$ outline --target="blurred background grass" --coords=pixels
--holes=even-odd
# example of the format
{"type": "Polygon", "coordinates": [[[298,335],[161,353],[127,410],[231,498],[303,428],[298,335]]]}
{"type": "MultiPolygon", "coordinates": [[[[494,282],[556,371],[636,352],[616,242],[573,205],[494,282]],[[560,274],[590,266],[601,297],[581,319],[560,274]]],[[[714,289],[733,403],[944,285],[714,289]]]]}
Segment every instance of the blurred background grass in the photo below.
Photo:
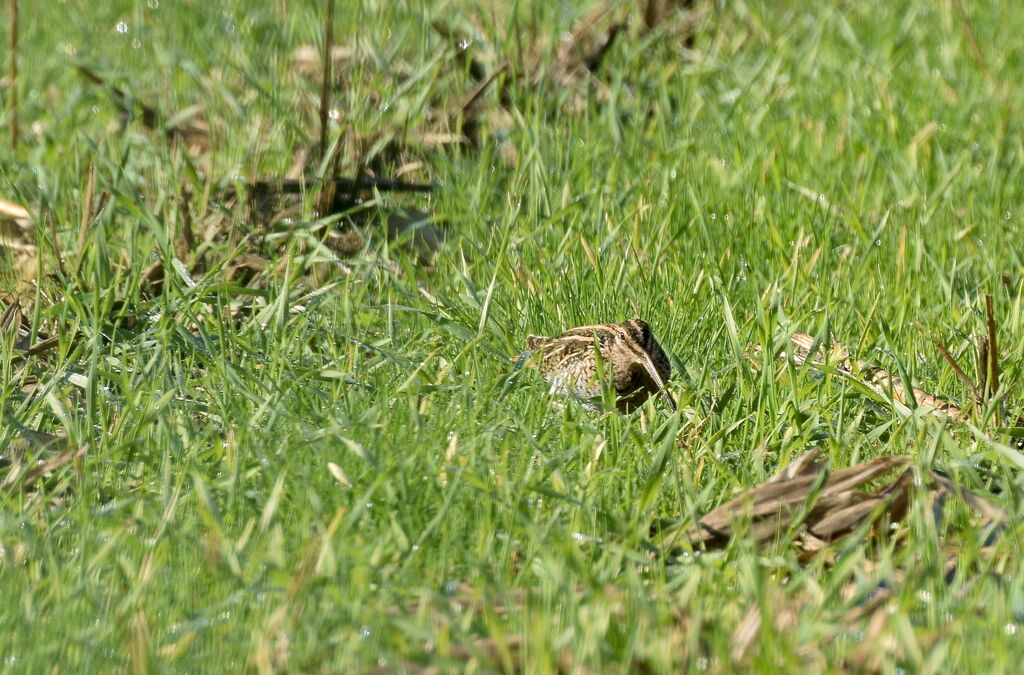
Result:
{"type": "MultiPolygon", "coordinates": [[[[962,357],[983,327],[982,296],[995,296],[1006,383],[1016,382],[1021,358],[1021,61],[1024,12],[1005,4],[972,4],[966,22],[953,2],[696,4],[697,31],[691,47],[667,26],[643,32],[641,7],[616,4],[610,15],[629,24],[591,81],[559,84],[557,46],[597,3],[340,3],[334,40],[356,54],[341,69],[332,139],[398,139],[412,179],[436,182],[435,195],[410,201],[446,223],[448,238],[427,271],[397,244],[378,242],[316,284],[305,273],[313,263],[293,238],[267,253],[277,269],[237,321],[216,320],[235,300],[212,280],[170,274],[154,298],[140,291],[146,266],[172,258],[182,190],[282,174],[317,137],[318,80],[299,74],[291,55],[299,45],[322,45],[322,2],[148,2],[21,2],[19,149],[0,148],[0,197],[39,207],[39,260],[27,289],[33,326],[61,337],[58,350],[36,365],[42,387],[27,395],[11,380],[13,347],[4,343],[1,400],[24,424],[89,446],[83,465],[66,484],[7,495],[0,511],[0,651],[6,670],[260,670],[331,671],[463,667],[591,670],[852,667],[866,629],[843,618],[876,584],[905,575],[883,625],[868,636],[880,668],[996,670],[1016,662],[1023,598],[1013,535],[993,563],[964,535],[960,556],[990,572],[971,584],[945,580],[941,548],[924,510],[908,519],[911,546],[849,544],[834,565],[801,562],[783,547],[767,553],[740,539],[721,552],[666,562],[646,541],[652,519],[704,513],[816,443],[841,467],[880,454],[905,454],[958,471],[1015,505],[1020,479],[1012,462],[981,435],[922,416],[903,417],[860,396],[839,378],[819,378],[774,362],[788,330],[827,333],[926,388],[965,402],[970,394],[931,346],[938,339],[962,357]],[[672,418],[655,402],[627,418],[554,405],[540,379],[509,364],[528,332],[551,334],[573,325],[625,319],[637,313],[649,321],[677,367],[671,388],[691,417],[672,418]],[[416,143],[417,133],[449,130],[440,116],[473,86],[468,68],[430,24],[437,20],[473,36],[464,49],[492,69],[509,61],[507,121],[489,123],[479,146],[416,143]],[[209,153],[198,159],[124,115],[108,90],[80,76],[77,63],[170,115],[200,104],[211,128],[209,153]],[[111,199],[90,228],[74,285],[56,274],[58,253],[75,250],[89,162],[111,199]],[[752,649],[737,655],[735,629],[752,608],[771,618],[790,605],[802,608],[787,631],[766,620],[752,649]],[[534,53],[540,78],[525,72],[534,53]]],[[[22,283],[9,256],[0,262],[0,285],[12,291],[22,283]]],[[[307,205],[295,228],[323,221],[307,205]]],[[[227,261],[239,251],[225,244],[211,256],[227,261]]],[[[482,105],[501,106],[494,88],[482,105]]],[[[341,174],[359,168],[344,156],[341,174]]]]}

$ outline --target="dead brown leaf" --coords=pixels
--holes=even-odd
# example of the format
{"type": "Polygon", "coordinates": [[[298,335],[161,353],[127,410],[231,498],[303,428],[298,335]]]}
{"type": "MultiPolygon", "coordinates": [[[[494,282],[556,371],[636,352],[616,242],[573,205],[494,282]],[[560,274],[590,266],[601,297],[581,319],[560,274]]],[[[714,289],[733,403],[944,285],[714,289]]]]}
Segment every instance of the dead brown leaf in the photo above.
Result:
{"type": "Polygon", "coordinates": [[[2,410],[0,416],[3,424],[12,434],[5,447],[0,447],[0,461],[9,465],[6,474],[0,482],[0,490],[12,494],[28,490],[40,479],[71,463],[85,454],[86,447],[77,448],[70,445],[67,439],[26,427],[19,422],[10,410],[2,410]]]}
{"type": "Polygon", "coordinates": [[[84,65],[79,64],[75,67],[86,78],[96,84],[107,88],[113,96],[115,101],[127,117],[134,116],[137,107],[141,112],[140,120],[146,129],[161,133],[172,140],[182,142],[191,154],[196,155],[206,154],[210,147],[210,125],[203,115],[203,106],[195,105],[177,112],[174,116],[165,115],[158,108],[127,93],[122,89],[84,65]]]}
{"type": "Polygon", "coordinates": [[[829,345],[828,353],[825,353],[825,345],[820,344],[813,336],[796,332],[791,338],[792,349],[789,355],[795,362],[802,363],[809,360],[818,366],[824,363],[835,368],[839,373],[863,383],[884,398],[891,396],[894,401],[905,406],[913,404],[926,410],[943,413],[952,418],[959,418],[962,414],[961,408],[946,400],[942,399],[916,387],[907,387],[900,378],[879,367],[862,360],[852,358],[841,344],[833,342],[829,345]]]}
{"type": "MultiPolygon", "coordinates": [[[[313,45],[301,45],[292,51],[292,64],[298,74],[311,79],[320,80],[323,65],[322,50],[313,45]]],[[[332,45],[331,52],[332,69],[335,73],[342,67],[347,65],[355,56],[355,50],[351,47],[340,45],[332,45]]]]}
{"type": "MultiPolygon", "coordinates": [[[[873,525],[882,521],[897,522],[906,513],[914,494],[914,470],[908,467],[911,458],[904,456],[883,456],[839,471],[828,471],[819,449],[812,449],[792,462],[763,484],[746,490],[740,495],[711,511],[688,528],[663,536],[662,541],[672,546],[680,538],[694,548],[722,548],[731,541],[739,525],[747,538],[763,544],[774,541],[792,527],[798,526],[797,541],[813,551],[822,550],[828,543],[868,525],[873,525]],[[863,489],[898,468],[903,468],[898,477],[875,491],[863,489]]],[[[1004,522],[1005,513],[966,488],[958,485],[937,471],[926,471],[929,489],[960,498],[987,522],[1004,522]]]]}
{"type": "Polygon", "coordinates": [[[21,253],[34,254],[36,250],[35,231],[35,220],[31,213],[22,205],[8,200],[0,199],[0,249],[5,248],[21,253]]]}

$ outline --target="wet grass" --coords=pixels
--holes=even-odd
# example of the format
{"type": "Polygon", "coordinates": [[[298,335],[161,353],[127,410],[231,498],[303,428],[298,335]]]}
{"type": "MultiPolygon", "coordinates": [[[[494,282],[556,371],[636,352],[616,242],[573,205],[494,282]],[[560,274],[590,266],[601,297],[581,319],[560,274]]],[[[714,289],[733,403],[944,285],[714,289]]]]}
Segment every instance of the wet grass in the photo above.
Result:
{"type": "MultiPolygon", "coordinates": [[[[966,25],[955,3],[748,3],[707,12],[691,52],[669,30],[641,36],[639,9],[601,67],[602,90],[508,77],[509,125],[478,146],[409,147],[403,159],[424,163],[408,177],[438,182],[434,196],[411,201],[449,223],[449,239],[427,271],[398,244],[380,243],[344,265],[308,253],[322,226],[308,204],[291,239],[279,228],[266,284],[245,295],[213,274],[174,273],[183,183],[279,175],[316,139],[318,82],[295,74],[291,50],[321,40],[315,3],[21,3],[20,148],[0,150],[0,196],[39,208],[38,264],[27,283],[8,257],[0,261],[0,289],[21,289],[32,327],[60,338],[58,347],[32,364],[40,385],[28,394],[13,380],[13,340],[0,343],[1,399],[21,423],[89,448],[80,465],[34,490],[0,497],[0,649],[5,669],[34,673],[59,663],[79,671],[416,669],[425,666],[551,670],[879,668],[1001,670],[1019,661],[1024,594],[1015,527],[986,556],[965,517],[946,533],[921,505],[906,519],[907,545],[848,539],[831,562],[803,562],[785,543],[766,552],[740,537],[722,552],[668,560],[655,554],[647,535],[654,520],[704,514],[817,443],[840,468],[884,454],[908,454],[997,496],[1017,519],[1022,459],[994,429],[996,408],[974,412],[970,426],[895,410],[842,380],[787,366],[773,357],[791,330],[828,334],[923,388],[966,403],[971,394],[932,346],[937,339],[965,364],[984,325],[984,294],[995,296],[1005,386],[1018,381],[1024,349],[1021,315],[1022,92],[1024,11],[973,5],[966,25]],[[638,315],[648,320],[677,367],[670,387],[686,414],[675,417],[655,400],[628,417],[554,405],[539,378],[510,364],[527,335],[638,315]],[[172,113],[200,103],[212,125],[211,153],[202,161],[122,115],[109,93],[76,73],[83,63],[140,99],[172,113]],[[869,626],[848,616],[880,584],[897,585],[893,598],[869,626]],[[736,651],[736,627],[758,607],[766,619],[749,649],[736,651]],[[100,210],[77,247],[89,163],[100,210]],[[143,272],[156,260],[168,271],[157,293],[146,293],[143,272]],[[945,579],[945,550],[956,545],[965,571],[945,579]],[[245,300],[252,310],[227,318],[245,300]]],[[[385,3],[339,8],[334,40],[365,55],[338,91],[334,135],[371,137],[436,128],[435,111],[463,98],[473,81],[430,21],[474,17],[491,48],[518,73],[524,41],[556,39],[577,25],[586,10],[537,1],[506,9],[385,3]]],[[[226,264],[242,247],[215,242],[209,259],[226,264]]],[[[1009,391],[1005,413],[1015,419],[1020,393],[1009,391]]]]}

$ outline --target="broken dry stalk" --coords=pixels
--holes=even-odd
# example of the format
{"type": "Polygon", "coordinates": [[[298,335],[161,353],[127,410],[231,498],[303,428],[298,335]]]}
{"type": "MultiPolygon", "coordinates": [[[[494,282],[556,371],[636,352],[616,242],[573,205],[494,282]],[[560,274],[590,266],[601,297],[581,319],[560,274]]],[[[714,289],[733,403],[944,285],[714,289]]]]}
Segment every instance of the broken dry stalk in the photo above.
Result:
{"type": "Polygon", "coordinates": [[[76,246],[76,259],[81,259],[84,251],[89,226],[91,219],[95,174],[95,167],[94,162],[90,160],[87,170],[87,178],[84,195],[84,199],[80,224],[76,246]]]}
{"type": "Polygon", "coordinates": [[[987,353],[986,373],[988,385],[988,396],[994,396],[998,391],[1000,386],[999,355],[996,337],[996,327],[993,308],[993,300],[991,295],[986,295],[986,319],[988,348],[987,353]]]}
{"type": "Polygon", "coordinates": [[[988,339],[983,335],[978,337],[977,358],[977,369],[979,381],[978,388],[981,393],[981,399],[983,403],[987,397],[988,383],[989,346],[988,339]]]}
{"type": "Polygon", "coordinates": [[[990,74],[989,70],[977,37],[964,6],[962,0],[952,0],[952,4],[955,10],[974,62],[987,78],[990,74]]]}
{"type": "Polygon", "coordinates": [[[327,152],[328,119],[329,119],[330,102],[333,31],[335,0],[327,0],[327,4],[324,31],[324,46],[322,60],[322,73],[320,111],[320,135],[319,156],[322,162],[327,152]]]}
{"type": "Polygon", "coordinates": [[[943,344],[936,341],[934,344],[939,353],[947,362],[961,381],[971,390],[977,402],[981,402],[983,395],[977,385],[962,369],[943,344]]]}

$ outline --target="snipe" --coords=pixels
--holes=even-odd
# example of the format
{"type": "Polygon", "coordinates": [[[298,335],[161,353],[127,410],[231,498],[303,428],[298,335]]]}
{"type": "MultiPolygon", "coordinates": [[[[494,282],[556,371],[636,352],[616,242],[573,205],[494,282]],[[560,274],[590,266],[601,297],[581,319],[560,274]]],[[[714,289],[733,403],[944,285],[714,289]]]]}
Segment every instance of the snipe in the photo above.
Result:
{"type": "Polygon", "coordinates": [[[602,393],[601,371],[617,394],[616,407],[622,412],[628,412],[645,402],[651,395],[662,394],[675,411],[676,403],[665,387],[671,373],[671,366],[665,353],[654,337],[649,325],[641,319],[632,319],[619,324],[601,324],[574,328],[552,337],[529,335],[527,339],[527,364],[539,370],[552,384],[552,389],[584,399],[599,399],[602,393]]]}

